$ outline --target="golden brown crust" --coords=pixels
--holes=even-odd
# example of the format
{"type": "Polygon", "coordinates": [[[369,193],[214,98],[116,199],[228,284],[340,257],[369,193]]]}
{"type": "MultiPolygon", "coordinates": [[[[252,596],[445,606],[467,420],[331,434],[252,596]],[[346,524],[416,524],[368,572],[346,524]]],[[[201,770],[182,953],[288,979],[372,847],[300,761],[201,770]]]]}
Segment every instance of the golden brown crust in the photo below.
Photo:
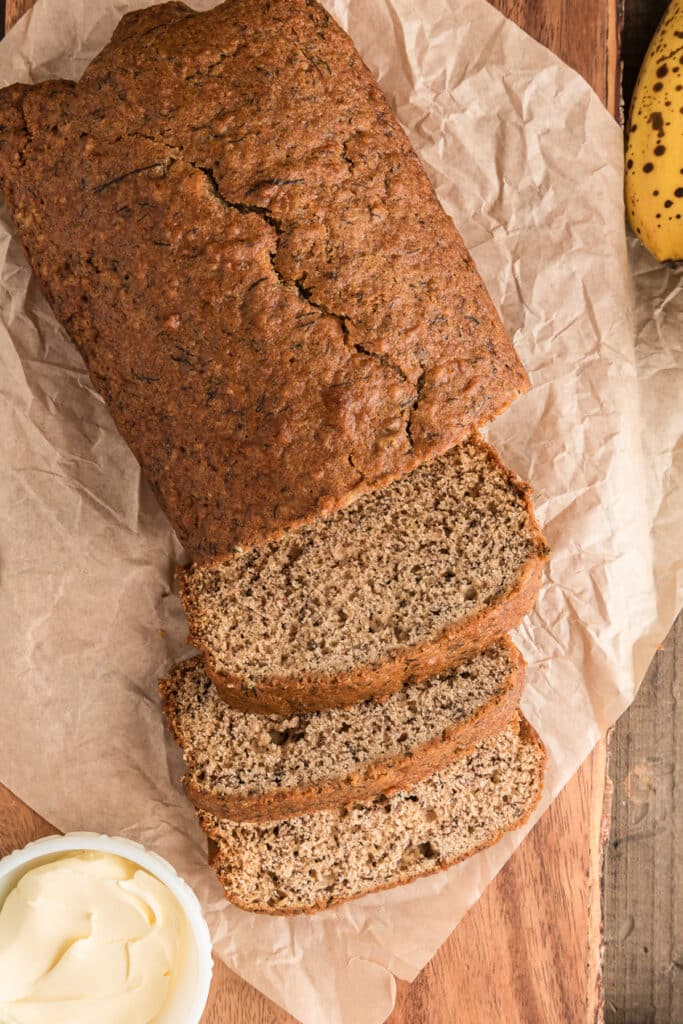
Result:
{"type": "Polygon", "coordinates": [[[533,800],[523,815],[508,828],[502,829],[489,840],[479,845],[467,854],[446,862],[437,863],[432,867],[397,883],[390,883],[362,892],[355,896],[344,898],[325,904],[320,901],[313,906],[302,909],[274,909],[266,907],[255,907],[244,902],[236,892],[230,890],[221,873],[220,856],[220,846],[207,830],[207,853],[209,864],[213,868],[224,887],[225,896],[228,901],[246,911],[274,916],[289,916],[314,914],[371,894],[399,887],[449,868],[492,846],[506,834],[523,826],[528,820],[538,805],[543,791],[543,783],[547,762],[547,751],[536,731],[524,716],[520,714],[520,735],[525,746],[535,745],[543,754],[538,771],[538,786],[533,800]]]}
{"type": "MultiPolygon", "coordinates": [[[[381,793],[388,794],[416,783],[440,770],[484,740],[496,734],[510,721],[518,706],[524,684],[525,662],[515,646],[505,637],[504,642],[510,659],[514,666],[504,688],[497,696],[468,719],[454,724],[439,737],[413,750],[410,755],[400,756],[369,764],[351,775],[291,790],[281,790],[272,796],[235,794],[232,798],[219,799],[208,786],[204,789],[185,776],[183,781],[187,795],[196,807],[235,821],[272,821],[355,802],[361,802],[381,793]]],[[[185,746],[183,734],[178,729],[169,698],[171,682],[162,679],[159,684],[166,718],[172,735],[181,749],[185,746]]]]}
{"type": "Polygon", "coordinates": [[[474,426],[491,420],[529,383],[463,241],[440,206],[419,160],[348,36],[314,0],[233,0],[201,14],[175,3],[128,14],[78,84],[60,81],[0,90],[0,185],[26,252],[55,312],[86,360],[90,376],[145,472],[184,545],[200,561],[270,540],[402,475],[457,443],[474,426]]]}

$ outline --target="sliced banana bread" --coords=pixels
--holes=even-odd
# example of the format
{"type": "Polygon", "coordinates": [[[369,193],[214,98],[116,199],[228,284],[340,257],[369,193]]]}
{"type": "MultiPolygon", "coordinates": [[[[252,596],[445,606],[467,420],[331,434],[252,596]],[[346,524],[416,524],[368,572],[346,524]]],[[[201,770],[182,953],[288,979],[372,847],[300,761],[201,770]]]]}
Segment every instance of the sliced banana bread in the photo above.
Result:
{"type": "Polygon", "coordinates": [[[382,490],[365,495],[353,505],[271,543],[212,566],[191,566],[179,572],[181,593],[190,624],[190,639],[205,655],[207,670],[226,702],[246,710],[284,714],[343,705],[396,691],[404,682],[422,680],[449,670],[518,624],[534,603],[548,549],[533,514],[527,486],[502,465],[495,451],[476,434],[461,445],[382,490]]]}
{"type": "Polygon", "coordinates": [[[449,866],[492,844],[504,833],[523,824],[540,798],[545,764],[545,750],[534,730],[520,715],[496,736],[480,743],[475,750],[411,788],[335,810],[324,810],[270,823],[243,823],[218,819],[206,811],[198,811],[200,822],[210,840],[210,858],[229,900],[247,910],[276,914],[310,913],[371,892],[399,885],[449,866]]]}
{"type": "Polygon", "coordinates": [[[413,784],[449,764],[458,750],[463,751],[500,730],[515,713],[523,685],[524,661],[512,643],[505,638],[450,672],[398,691],[384,701],[371,700],[349,707],[284,717],[261,715],[232,709],[219,698],[198,657],[179,664],[159,683],[169,727],[180,747],[187,767],[184,783],[189,796],[198,807],[235,820],[272,820],[370,798],[376,794],[413,784]]]}

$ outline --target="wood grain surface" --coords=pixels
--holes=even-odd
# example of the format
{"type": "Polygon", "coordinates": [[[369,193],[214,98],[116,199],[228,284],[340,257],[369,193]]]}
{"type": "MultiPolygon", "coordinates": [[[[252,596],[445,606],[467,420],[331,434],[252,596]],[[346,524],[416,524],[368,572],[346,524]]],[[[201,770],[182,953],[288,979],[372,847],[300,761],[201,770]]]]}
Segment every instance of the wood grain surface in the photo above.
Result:
{"type": "MultiPolygon", "coordinates": [[[[678,1024],[683,1021],[683,855],[681,851],[683,819],[683,612],[653,661],[636,700],[615,726],[610,746],[610,773],[614,788],[612,829],[605,855],[604,892],[605,962],[604,966],[605,1024],[678,1024]]],[[[639,70],[650,40],[669,0],[627,0],[622,47],[624,105],[627,110],[639,70]]]]}
{"type": "MultiPolygon", "coordinates": [[[[594,1024],[600,1017],[601,858],[605,800],[605,745],[601,743],[441,950],[411,986],[399,982],[397,1003],[389,1024],[594,1024]]],[[[497,0],[495,5],[580,72],[614,113],[618,105],[618,0],[497,0]]],[[[289,1024],[293,1019],[217,963],[212,993],[202,1024],[289,1024]]],[[[53,829],[0,786],[0,855],[53,829]]],[[[6,0],[7,27],[30,5],[32,0],[6,0]]]]}
{"type": "Polygon", "coordinates": [[[683,1020],[683,856],[681,852],[683,824],[683,618],[681,614],[654,661],[634,703],[618,724],[611,743],[610,767],[615,787],[614,812],[609,846],[606,854],[605,901],[607,920],[605,966],[605,1024],[680,1024],[683,1020]]]}
{"type": "Polygon", "coordinates": [[[34,0],[5,0],[5,27],[7,31],[24,13],[28,11],[33,4],[34,0]]]}

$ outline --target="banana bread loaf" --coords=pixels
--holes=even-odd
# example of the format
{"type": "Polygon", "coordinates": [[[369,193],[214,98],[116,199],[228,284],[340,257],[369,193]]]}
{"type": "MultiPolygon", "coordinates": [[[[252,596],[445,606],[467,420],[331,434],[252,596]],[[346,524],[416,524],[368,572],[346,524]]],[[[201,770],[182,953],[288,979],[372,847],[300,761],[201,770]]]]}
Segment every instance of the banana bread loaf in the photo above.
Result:
{"type": "Polygon", "coordinates": [[[198,561],[271,539],[348,502],[444,452],[475,426],[498,414],[528,383],[478,273],[381,92],[347,36],[315,0],[233,0],[202,14],[174,2],[127,14],[80,82],[57,81],[0,90],[0,186],[28,257],[56,315],[84,356],[92,380],[146,473],[182,542],[198,561]]]}

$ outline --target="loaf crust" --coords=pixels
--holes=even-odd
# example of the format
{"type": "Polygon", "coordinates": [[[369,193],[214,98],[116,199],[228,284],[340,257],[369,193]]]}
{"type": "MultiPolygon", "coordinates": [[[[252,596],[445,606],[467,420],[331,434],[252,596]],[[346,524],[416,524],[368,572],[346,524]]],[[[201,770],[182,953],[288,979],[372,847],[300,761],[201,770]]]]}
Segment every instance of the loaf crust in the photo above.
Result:
{"type": "MultiPolygon", "coordinates": [[[[371,763],[344,777],[292,789],[284,789],[273,795],[236,795],[222,799],[217,797],[208,785],[204,788],[186,776],[182,780],[187,795],[197,808],[208,811],[219,817],[239,821],[271,821],[355,802],[362,802],[381,793],[388,794],[416,783],[438,771],[482,741],[501,731],[517,711],[524,683],[525,661],[517,649],[506,637],[503,642],[513,667],[504,689],[473,715],[450,726],[440,737],[413,749],[410,754],[371,763]]],[[[162,679],[159,684],[165,716],[171,733],[181,750],[187,746],[168,697],[169,681],[162,679]]]]}
{"type": "Polygon", "coordinates": [[[226,900],[247,911],[274,916],[289,916],[314,914],[371,894],[399,887],[449,868],[494,845],[507,833],[523,826],[528,820],[540,802],[543,790],[543,783],[547,762],[547,751],[536,731],[524,716],[520,714],[520,737],[524,746],[534,746],[541,754],[538,770],[536,792],[525,812],[508,828],[502,829],[487,841],[478,845],[466,854],[451,860],[435,862],[433,866],[399,882],[385,884],[350,897],[327,903],[320,901],[304,909],[273,908],[266,906],[255,907],[246,903],[232,887],[229,877],[222,871],[220,851],[220,846],[212,832],[211,823],[201,810],[197,812],[201,827],[205,831],[208,841],[208,860],[224,888],[226,900]]]}
{"type": "Polygon", "coordinates": [[[78,85],[62,80],[0,91],[0,186],[29,259],[56,315],[84,356],[92,380],[149,479],[183,544],[196,560],[209,560],[273,538],[396,478],[450,448],[475,426],[491,419],[528,387],[527,379],[464,243],[437,200],[423,168],[352,42],[315,0],[234,0],[201,14],[175,2],[127,14],[78,85]]]}

